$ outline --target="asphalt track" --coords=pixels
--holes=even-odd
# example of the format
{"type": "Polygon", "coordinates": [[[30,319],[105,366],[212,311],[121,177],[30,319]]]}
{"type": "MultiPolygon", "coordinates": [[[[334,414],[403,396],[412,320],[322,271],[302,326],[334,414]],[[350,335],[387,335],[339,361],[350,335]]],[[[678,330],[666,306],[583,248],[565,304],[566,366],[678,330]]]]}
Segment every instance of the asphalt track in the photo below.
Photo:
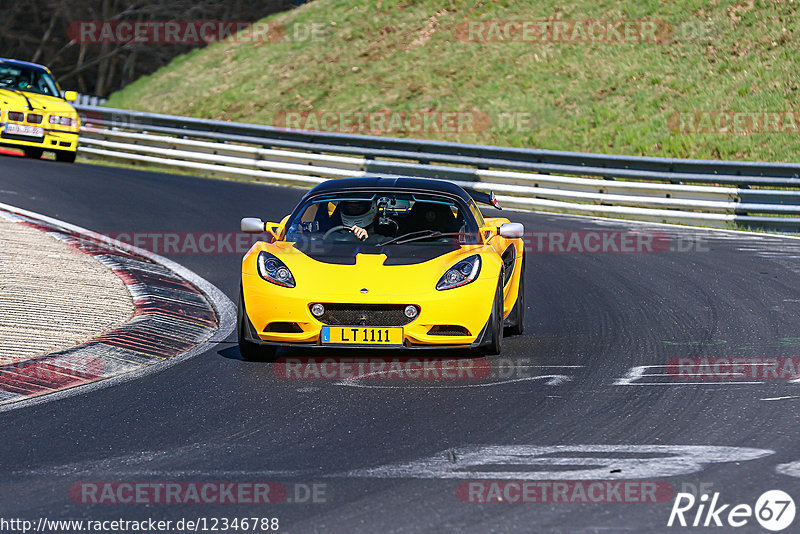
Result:
{"type": "MultiPolygon", "coordinates": [[[[279,518],[282,532],[400,532],[427,531],[512,532],[689,531],[666,526],[672,503],[465,503],[456,496],[459,483],[480,478],[527,480],[607,479],[661,481],[679,489],[705,484],[726,503],[753,505],[765,490],[780,489],[800,498],[800,470],[789,464],[800,461],[800,384],[785,380],[678,380],[664,375],[664,366],[674,357],[800,357],[800,240],[508,211],[530,231],[655,231],[667,233],[675,250],[658,253],[541,253],[528,256],[526,334],[506,341],[496,365],[514,374],[480,381],[378,381],[286,380],[277,377],[269,363],[241,361],[234,338],[223,339],[211,350],[141,379],[0,415],[0,518],[53,519],[166,519],[258,516],[279,518]],[[324,502],[259,505],[89,505],[72,501],[68,493],[74,482],[267,481],[282,483],[292,493],[304,485],[325,484],[324,502]]],[[[303,190],[95,166],[26,160],[9,156],[0,158],[0,201],[102,232],[235,232],[242,215],[278,221],[298,200],[303,190]]],[[[238,254],[182,254],[167,256],[207,279],[235,301],[238,292],[238,254]]],[[[738,531],[762,531],[754,519],[738,531]]]]}

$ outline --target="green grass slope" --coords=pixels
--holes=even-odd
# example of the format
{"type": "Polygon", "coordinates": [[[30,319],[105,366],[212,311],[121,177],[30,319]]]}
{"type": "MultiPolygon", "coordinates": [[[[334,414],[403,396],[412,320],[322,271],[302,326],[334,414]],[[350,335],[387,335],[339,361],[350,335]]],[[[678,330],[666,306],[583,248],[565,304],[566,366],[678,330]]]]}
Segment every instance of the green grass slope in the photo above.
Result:
{"type": "Polygon", "coordinates": [[[291,35],[316,26],[314,38],[287,38],[277,42],[219,42],[175,59],[170,65],[112,95],[107,106],[281,126],[281,113],[334,111],[355,112],[477,111],[489,118],[478,131],[408,133],[404,136],[522,147],[676,157],[797,161],[800,144],[800,124],[781,122],[778,133],[684,133],[669,127],[676,113],[695,110],[757,112],[792,112],[798,108],[800,32],[796,3],[779,1],[621,0],[615,2],[592,0],[403,1],[391,0],[319,0],[266,20],[283,25],[291,35]],[[665,20],[672,29],[662,42],[466,42],[459,31],[467,22],[492,20],[665,20]]]}

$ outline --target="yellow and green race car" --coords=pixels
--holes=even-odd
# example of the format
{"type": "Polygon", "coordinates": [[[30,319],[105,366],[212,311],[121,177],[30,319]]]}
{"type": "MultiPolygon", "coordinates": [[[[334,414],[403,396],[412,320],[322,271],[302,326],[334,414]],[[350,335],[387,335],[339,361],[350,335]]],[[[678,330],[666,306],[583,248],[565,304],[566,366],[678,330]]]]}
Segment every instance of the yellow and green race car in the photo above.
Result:
{"type": "Polygon", "coordinates": [[[76,155],[80,122],[76,109],[67,102],[76,100],[77,94],[73,91],[66,91],[62,99],[61,88],[49,70],[42,65],[21,61],[0,58],[0,145],[23,150],[26,157],[39,159],[45,150],[54,152],[58,161],[74,162],[76,155]]]}
{"type": "Polygon", "coordinates": [[[243,259],[238,314],[239,349],[244,358],[273,358],[278,346],[316,347],[411,348],[474,348],[490,354],[500,354],[504,332],[519,334],[523,331],[525,310],[523,225],[501,218],[484,218],[475,201],[499,207],[493,195],[466,190],[448,181],[401,177],[368,177],[325,181],[308,192],[291,214],[276,224],[256,218],[241,219],[242,232],[267,234],[267,239],[255,243],[243,259]]]}

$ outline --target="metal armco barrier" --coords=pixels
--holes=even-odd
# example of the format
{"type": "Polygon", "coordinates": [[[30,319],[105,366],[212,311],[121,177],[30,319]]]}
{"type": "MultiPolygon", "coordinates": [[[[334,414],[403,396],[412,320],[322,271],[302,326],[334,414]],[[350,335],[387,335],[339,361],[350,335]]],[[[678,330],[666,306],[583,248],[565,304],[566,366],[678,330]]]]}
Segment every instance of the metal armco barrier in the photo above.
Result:
{"type": "Polygon", "coordinates": [[[91,106],[97,106],[101,105],[106,102],[107,99],[105,98],[92,95],[83,94],[79,93],[75,102],[76,105],[91,106]]]}
{"type": "Polygon", "coordinates": [[[721,227],[741,227],[800,233],[800,164],[695,160],[610,155],[487,146],[435,141],[282,129],[276,127],[77,105],[82,121],[79,153],[83,156],[185,170],[226,177],[252,178],[271,182],[312,186],[327,179],[371,174],[417,176],[444,179],[483,191],[493,190],[504,206],[575,214],[619,217],[639,220],[721,227]]]}

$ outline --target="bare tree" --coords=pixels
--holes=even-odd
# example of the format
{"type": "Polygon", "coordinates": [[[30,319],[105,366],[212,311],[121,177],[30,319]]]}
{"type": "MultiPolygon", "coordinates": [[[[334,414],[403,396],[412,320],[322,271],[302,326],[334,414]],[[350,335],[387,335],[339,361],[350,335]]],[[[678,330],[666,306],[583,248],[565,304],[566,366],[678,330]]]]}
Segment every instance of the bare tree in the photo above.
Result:
{"type": "Polygon", "coordinates": [[[273,13],[290,9],[305,0],[0,0],[3,12],[0,22],[0,53],[3,57],[27,60],[48,65],[64,87],[101,96],[105,96],[142,76],[153,72],[178,55],[200,46],[205,43],[176,43],[126,42],[82,42],[71,39],[71,27],[74,33],[77,23],[91,21],[114,23],[122,22],[209,21],[230,21],[253,22],[273,13]]]}

